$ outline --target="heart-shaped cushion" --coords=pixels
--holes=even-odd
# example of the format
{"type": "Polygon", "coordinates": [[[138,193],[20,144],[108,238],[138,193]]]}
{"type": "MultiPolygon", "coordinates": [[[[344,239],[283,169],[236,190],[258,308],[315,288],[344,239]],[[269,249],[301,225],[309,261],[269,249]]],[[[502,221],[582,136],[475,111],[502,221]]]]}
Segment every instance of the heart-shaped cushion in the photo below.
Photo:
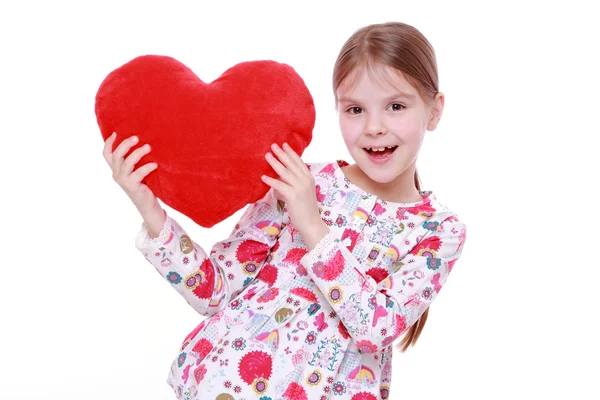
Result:
{"type": "Polygon", "coordinates": [[[315,111],[312,96],[300,76],[288,65],[269,60],[243,62],[232,67],[211,83],[205,83],[188,67],[171,57],[155,55],[146,55],[135,58],[110,73],[101,84],[96,96],[95,111],[100,130],[105,141],[115,130],[118,134],[112,150],[123,140],[135,134],[141,139],[127,154],[146,143],[150,144],[152,150],[141,158],[134,168],[150,162],[157,162],[158,168],[148,174],[142,181],[167,205],[187,216],[200,225],[207,228],[227,218],[243,207],[262,198],[271,188],[259,178],[264,175],[281,179],[264,157],[273,142],[281,145],[286,141],[297,154],[301,155],[310,142],[315,121],[315,111]]]}

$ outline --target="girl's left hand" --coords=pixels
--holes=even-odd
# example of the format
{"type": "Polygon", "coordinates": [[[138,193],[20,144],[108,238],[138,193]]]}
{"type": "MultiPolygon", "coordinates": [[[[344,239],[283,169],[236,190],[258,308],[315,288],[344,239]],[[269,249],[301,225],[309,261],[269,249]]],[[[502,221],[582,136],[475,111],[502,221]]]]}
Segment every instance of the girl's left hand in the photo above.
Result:
{"type": "Polygon", "coordinates": [[[301,159],[287,143],[283,143],[283,149],[274,143],[271,145],[273,151],[281,161],[275,158],[270,152],[266,153],[265,158],[277,173],[282,181],[266,176],[262,176],[263,181],[274,189],[279,193],[278,197],[285,201],[290,220],[294,226],[300,233],[305,232],[317,223],[322,223],[316,196],[315,181],[313,176],[301,159]]]}

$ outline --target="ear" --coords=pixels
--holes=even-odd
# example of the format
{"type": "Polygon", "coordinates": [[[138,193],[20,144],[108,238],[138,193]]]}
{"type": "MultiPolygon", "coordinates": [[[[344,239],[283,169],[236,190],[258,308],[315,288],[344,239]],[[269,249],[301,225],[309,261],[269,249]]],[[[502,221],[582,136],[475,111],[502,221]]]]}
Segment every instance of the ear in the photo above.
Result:
{"type": "Polygon", "coordinates": [[[443,111],[445,99],[443,92],[438,92],[435,96],[433,102],[433,106],[431,107],[429,121],[428,120],[427,131],[431,131],[435,130],[441,118],[443,111]]]}

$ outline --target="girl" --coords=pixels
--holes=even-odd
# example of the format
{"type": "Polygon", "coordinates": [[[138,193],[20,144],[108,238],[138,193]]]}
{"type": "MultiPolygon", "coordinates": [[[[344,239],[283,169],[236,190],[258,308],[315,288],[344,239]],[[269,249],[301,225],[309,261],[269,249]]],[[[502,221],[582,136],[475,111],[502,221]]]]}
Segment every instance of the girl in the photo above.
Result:
{"type": "Polygon", "coordinates": [[[434,50],[424,36],[412,26],[400,23],[370,25],[355,32],[343,46],[334,67],[333,86],[342,136],[355,164],[340,160],[305,164],[289,146],[274,146],[265,157],[281,179],[262,178],[271,188],[262,199],[248,206],[229,237],[215,244],[208,255],[161,207],[141,179],[157,166],[148,164],[131,173],[136,163],[149,149],[141,147],[122,160],[134,142],[124,141],[111,153],[114,136],[106,141],[105,154],[117,180],[138,207],[144,219],[135,246],[199,314],[210,316],[185,337],[167,379],[179,399],[387,399],[390,393],[393,342],[403,333],[402,352],[415,343],[427,318],[428,309],[445,282],[462,250],[466,235],[466,225],[436,199],[432,191],[421,191],[415,163],[426,130],[434,130],[441,117],[445,96],[439,92],[434,50]]]}

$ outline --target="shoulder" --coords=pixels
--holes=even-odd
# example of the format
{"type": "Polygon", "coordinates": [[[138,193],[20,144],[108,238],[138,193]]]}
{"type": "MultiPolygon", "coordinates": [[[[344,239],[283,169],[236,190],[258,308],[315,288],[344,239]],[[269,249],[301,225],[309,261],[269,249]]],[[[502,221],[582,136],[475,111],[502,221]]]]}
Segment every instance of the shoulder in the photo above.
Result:
{"type": "Polygon", "coordinates": [[[315,175],[319,173],[325,168],[329,166],[334,167],[333,163],[335,162],[333,161],[318,161],[314,162],[306,162],[304,163],[314,176],[315,175]]]}
{"type": "Polygon", "coordinates": [[[452,210],[443,203],[433,194],[431,196],[430,205],[433,210],[435,210],[435,220],[441,223],[445,222],[449,222],[457,224],[464,225],[464,222],[458,213],[452,210]]]}
{"type": "Polygon", "coordinates": [[[331,161],[305,162],[305,164],[314,178],[315,187],[317,190],[317,197],[319,201],[323,201],[335,181],[337,174],[336,160],[331,161]]]}
{"type": "Polygon", "coordinates": [[[431,200],[430,204],[434,212],[430,219],[422,226],[431,231],[431,233],[447,240],[451,243],[457,244],[460,249],[466,240],[467,228],[465,221],[458,213],[452,210],[434,196],[431,200]]]}
{"type": "Polygon", "coordinates": [[[309,162],[305,162],[305,164],[315,179],[315,181],[319,180],[324,181],[331,181],[335,178],[336,174],[336,167],[335,163],[338,161],[325,161],[309,162]]]}

